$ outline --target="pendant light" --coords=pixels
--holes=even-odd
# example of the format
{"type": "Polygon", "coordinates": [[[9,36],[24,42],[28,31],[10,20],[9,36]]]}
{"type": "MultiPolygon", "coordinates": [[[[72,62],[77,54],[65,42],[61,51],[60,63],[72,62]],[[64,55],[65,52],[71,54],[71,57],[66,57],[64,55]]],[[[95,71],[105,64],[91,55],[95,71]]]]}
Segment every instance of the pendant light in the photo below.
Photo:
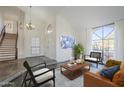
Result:
{"type": "Polygon", "coordinates": [[[29,13],[30,17],[29,23],[26,24],[26,28],[29,30],[34,30],[35,28],[36,27],[32,24],[31,15],[31,10],[32,6],[28,7],[30,8],[30,12],[29,10],[30,14],[29,13]]]}

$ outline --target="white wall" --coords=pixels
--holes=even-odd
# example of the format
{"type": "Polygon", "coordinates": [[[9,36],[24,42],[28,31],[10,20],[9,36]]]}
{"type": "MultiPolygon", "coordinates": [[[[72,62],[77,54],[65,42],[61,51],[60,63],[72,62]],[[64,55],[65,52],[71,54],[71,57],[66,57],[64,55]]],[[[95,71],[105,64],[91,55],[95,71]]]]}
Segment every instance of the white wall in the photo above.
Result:
{"type": "MultiPolygon", "coordinates": [[[[47,7],[33,7],[32,22],[36,27],[36,29],[31,31],[30,31],[26,29],[26,25],[29,21],[29,14],[28,7],[15,7],[7,6],[3,7],[0,7],[0,26],[3,20],[4,22],[8,21],[13,22],[15,26],[16,21],[18,24],[18,53],[18,57],[21,58],[29,57],[33,56],[35,56],[31,54],[31,38],[35,37],[39,37],[40,39],[40,54],[37,56],[45,55],[53,59],[57,58],[56,57],[56,50],[55,46],[56,42],[56,36],[55,38],[56,33],[55,26],[55,14],[48,10],[47,7]],[[53,25],[53,33],[48,36],[46,33],[46,29],[49,23],[53,25]],[[51,41],[47,42],[45,42],[49,40],[51,41]],[[47,48],[45,47],[48,46],[47,48]],[[21,26],[20,24],[21,22],[21,26]]],[[[15,27],[14,30],[16,30],[15,27]]],[[[7,32],[10,33],[12,32],[7,32]]]]}
{"type": "Polygon", "coordinates": [[[12,23],[13,25],[12,32],[10,29],[6,29],[6,32],[9,33],[17,33],[17,22],[18,24],[18,34],[19,32],[18,39],[18,57],[20,58],[24,58],[24,31],[23,27],[24,23],[24,13],[21,11],[19,11],[21,10],[16,7],[12,6],[2,6],[0,7],[0,11],[2,14],[2,18],[4,26],[6,23],[12,23]],[[22,23],[21,27],[22,26],[21,30],[20,27],[19,23],[22,22],[22,23]]]}
{"type": "Polygon", "coordinates": [[[74,31],[72,27],[68,21],[63,17],[59,15],[56,17],[56,60],[59,62],[63,62],[69,60],[72,56],[72,49],[62,49],[60,45],[60,38],[62,35],[74,37],[74,31]]]}
{"type": "Polygon", "coordinates": [[[3,26],[3,15],[1,10],[0,12],[0,32],[2,30],[3,26]]]}
{"type": "MultiPolygon", "coordinates": [[[[25,57],[31,57],[36,55],[32,55],[31,50],[31,41],[33,37],[38,37],[40,40],[40,54],[36,56],[40,56],[44,55],[50,58],[55,59],[56,57],[56,46],[55,48],[56,44],[55,46],[56,39],[55,34],[56,36],[55,23],[55,18],[54,14],[43,8],[43,9],[41,7],[41,10],[43,10],[45,11],[41,11],[40,12],[39,7],[34,7],[33,9],[35,10],[31,12],[33,12],[32,15],[32,19],[31,17],[33,25],[35,25],[35,29],[33,30],[27,30],[26,26],[24,29],[24,41],[25,39],[24,43],[25,57]],[[53,28],[53,32],[52,33],[48,35],[47,32],[47,26],[50,24],[52,24],[53,28]],[[36,12],[37,14],[39,11],[39,15],[38,13],[37,16],[36,17],[36,12]],[[41,17],[40,19],[40,14],[41,15],[44,15],[42,16],[41,17]],[[44,19],[42,19],[43,16],[44,19]]],[[[25,24],[29,22],[29,12],[27,11],[25,11],[25,24]]]]}
{"type": "Polygon", "coordinates": [[[52,24],[52,33],[48,34],[47,29],[47,28],[49,24],[46,24],[44,27],[45,31],[44,32],[44,55],[45,55],[50,58],[55,59],[56,59],[56,29],[54,24],[52,24]]]}
{"type": "MultiPolygon", "coordinates": [[[[124,58],[124,20],[119,20],[114,22],[114,19],[113,21],[115,24],[116,29],[115,38],[115,46],[116,54],[115,59],[118,60],[122,60],[123,62],[124,58]]],[[[88,56],[91,51],[91,46],[90,46],[92,41],[92,37],[91,37],[93,30],[91,27],[86,28],[82,29],[81,39],[83,46],[84,44],[85,54],[88,54],[88,56]]]]}
{"type": "MultiPolygon", "coordinates": [[[[33,37],[41,39],[40,40],[40,54],[37,56],[40,56],[44,54],[43,46],[44,40],[43,27],[43,23],[38,21],[36,18],[32,18],[32,22],[34,26],[35,24],[35,29],[33,30],[29,30],[25,27],[27,26],[24,26],[24,50],[25,52],[24,53],[25,57],[31,57],[35,55],[32,55],[31,50],[31,42],[32,38],[35,38],[33,37]]],[[[29,18],[27,14],[25,17],[25,24],[29,22],[28,18],[29,18]]]]}
{"type": "Polygon", "coordinates": [[[116,59],[120,60],[124,60],[124,20],[119,20],[121,21],[117,21],[115,22],[116,30],[116,41],[115,45],[116,51],[116,59]]]}

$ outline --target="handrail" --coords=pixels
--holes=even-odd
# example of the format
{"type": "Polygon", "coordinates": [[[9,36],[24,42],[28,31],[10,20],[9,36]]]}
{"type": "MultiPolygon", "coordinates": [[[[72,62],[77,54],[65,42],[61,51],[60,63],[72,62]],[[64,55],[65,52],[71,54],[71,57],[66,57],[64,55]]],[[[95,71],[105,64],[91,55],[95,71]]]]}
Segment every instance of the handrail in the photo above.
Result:
{"type": "Polygon", "coordinates": [[[3,40],[4,37],[6,32],[5,31],[5,26],[6,28],[5,24],[0,34],[0,46],[2,44],[3,40]]]}
{"type": "Polygon", "coordinates": [[[17,46],[18,42],[18,22],[17,24],[17,30],[16,43],[16,52],[15,59],[18,59],[18,46],[17,48],[18,44],[17,46]]]}

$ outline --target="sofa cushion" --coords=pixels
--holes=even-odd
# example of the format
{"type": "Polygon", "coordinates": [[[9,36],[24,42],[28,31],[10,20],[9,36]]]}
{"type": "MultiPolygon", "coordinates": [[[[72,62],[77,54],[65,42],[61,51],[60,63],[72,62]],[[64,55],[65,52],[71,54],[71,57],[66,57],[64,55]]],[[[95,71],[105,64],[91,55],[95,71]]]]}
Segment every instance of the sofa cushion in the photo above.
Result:
{"type": "Polygon", "coordinates": [[[118,66],[113,66],[106,69],[103,69],[101,72],[100,70],[100,75],[111,80],[112,80],[113,76],[120,68],[120,66],[116,65],[118,66]]]}
{"type": "Polygon", "coordinates": [[[124,86],[124,70],[119,70],[118,73],[117,71],[113,77],[112,82],[113,82],[121,86],[124,86]]]}
{"type": "Polygon", "coordinates": [[[106,62],[105,66],[108,67],[115,66],[116,65],[120,65],[121,63],[121,61],[119,61],[110,59],[106,62]]]}
{"type": "Polygon", "coordinates": [[[106,78],[102,76],[101,76],[99,72],[94,73],[97,75],[95,76],[97,76],[104,80],[110,81],[110,79],[106,78]]]}
{"type": "Polygon", "coordinates": [[[87,57],[86,56],[85,60],[96,61],[97,61],[97,58],[87,57]]]}
{"type": "MultiPolygon", "coordinates": [[[[35,80],[38,82],[36,83],[40,83],[49,79],[53,77],[53,72],[51,71],[49,72],[48,72],[35,78],[35,80]]],[[[36,75],[40,74],[49,70],[48,68],[44,68],[33,72],[34,75],[36,75]]]]}

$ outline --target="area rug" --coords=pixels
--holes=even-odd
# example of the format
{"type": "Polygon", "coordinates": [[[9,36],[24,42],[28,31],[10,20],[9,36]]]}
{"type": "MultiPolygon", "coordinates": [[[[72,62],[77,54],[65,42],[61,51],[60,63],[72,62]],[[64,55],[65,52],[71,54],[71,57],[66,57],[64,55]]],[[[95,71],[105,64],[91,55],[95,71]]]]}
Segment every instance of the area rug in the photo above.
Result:
{"type": "MultiPolygon", "coordinates": [[[[67,78],[62,74],[61,75],[60,68],[57,68],[55,71],[56,77],[55,82],[56,80],[56,87],[83,87],[84,86],[83,83],[84,82],[83,75],[82,75],[79,77],[73,80],[70,80],[67,78]]],[[[94,73],[102,69],[104,67],[101,65],[99,65],[99,68],[96,68],[95,64],[92,64],[90,72],[93,72],[94,73]]],[[[42,87],[51,87],[52,85],[52,81],[48,83],[43,85],[42,87]]]]}

